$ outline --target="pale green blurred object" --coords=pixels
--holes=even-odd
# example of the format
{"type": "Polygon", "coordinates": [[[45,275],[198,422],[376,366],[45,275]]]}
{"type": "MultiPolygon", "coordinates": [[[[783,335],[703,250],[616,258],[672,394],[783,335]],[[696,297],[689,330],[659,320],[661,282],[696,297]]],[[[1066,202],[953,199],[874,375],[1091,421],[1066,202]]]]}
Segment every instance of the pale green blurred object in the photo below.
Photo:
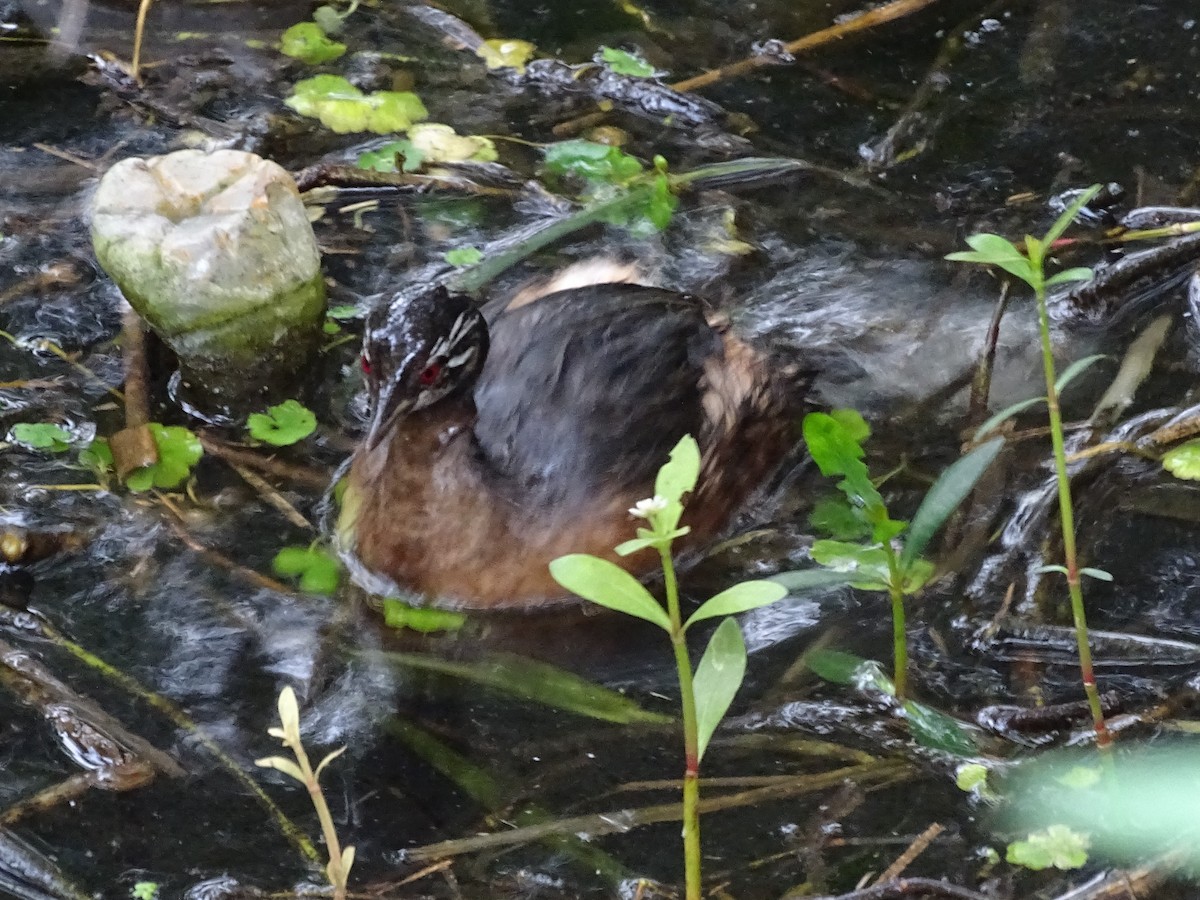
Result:
{"type": "Polygon", "coordinates": [[[292,177],[278,165],[248,152],[185,150],[158,157],[126,159],[116,164],[102,178],[92,203],[92,239],[97,258],[134,308],[178,355],[188,399],[203,397],[207,405],[227,409],[271,397],[273,387],[294,389],[294,377],[305,365],[319,340],[326,301],[319,252],[305,209],[292,177]]]}

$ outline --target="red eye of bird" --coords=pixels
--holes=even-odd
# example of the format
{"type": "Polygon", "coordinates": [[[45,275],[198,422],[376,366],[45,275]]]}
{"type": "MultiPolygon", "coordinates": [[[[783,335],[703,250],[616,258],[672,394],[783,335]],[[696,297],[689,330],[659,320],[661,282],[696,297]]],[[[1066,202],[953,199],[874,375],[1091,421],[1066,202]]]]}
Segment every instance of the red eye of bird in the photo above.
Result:
{"type": "Polygon", "coordinates": [[[421,373],[419,377],[420,384],[424,386],[430,386],[437,380],[441,372],[442,368],[441,364],[435,362],[428,365],[421,373]]]}
{"type": "Polygon", "coordinates": [[[371,374],[372,368],[368,358],[365,354],[360,357],[360,362],[361,368],[364,374],[369,375],[371,374]]]}

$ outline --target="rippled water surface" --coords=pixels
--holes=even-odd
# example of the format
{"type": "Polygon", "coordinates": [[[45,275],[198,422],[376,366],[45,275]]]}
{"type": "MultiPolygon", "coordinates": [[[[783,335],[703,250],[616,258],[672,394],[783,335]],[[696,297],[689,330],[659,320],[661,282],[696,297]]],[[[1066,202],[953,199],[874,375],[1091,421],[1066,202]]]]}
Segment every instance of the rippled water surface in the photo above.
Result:
{"type": "MultiPolygon", "coordinates": [[[[279,548],[311,543],[322,525],[320,478],[331,476],[358,439],[357,315],[313,363],[318,433],[279,458],[318,472],[315,482],[266,477],[316,530],[285,518],[261,489],[209,454],[186,487],[162,495],[100,487],[77,453],[94,436],[121,428],[120,294],[92,257],[85,209],[96,178],[117,159],[196,146],[249,148],[295,171],[320,162],[350,162],[379,139],[329,133],[281,103],[309,69],[274,50],[280,31],[312,13],[306,4],[158,4],[149,13],[145,88],[112,77],[109,58],[129,56],[132,6],[0,0],[0,531],[13,545],[0,584],[0,897],[125,897],[136,882],[158,882],[164,897],[252,897],[321,881],[282,819],[315,839],[319,828],[303,789],[252,761],[278,751],[268,734],[280,688],[295,687],[313,757],[348,746],[322,777],[341,839],[357,847],[357,897],[660,897],[682,882],[678,822],[669,810],[682,766],[670,648],[656,630],[598,614],[480,617],[455,636],[390,632],[352,587],[327,599],[268,579],[279,548]],[[625,724],[544,704],[536,689],[557,679],[536,662],[609,687],[651,714],[625,724]],[[12,425],[51,420],[69,429],[73,449],[53,455],[16,444],[12,425]],[[428,845],[555,821],[548,837],[470,848],[428,845]]],[[[549,267],[600,253],[633,257],[658,284],[711,297],[742,334],[813,371],[812,405],[859,408],[873,426],[868,459],[897,515],[911,515],[929,482],[958,456],[967,426],[968,391],[996,306],[1000,280],[942,261],[971,232],[1042,233],[1062,192],[1096,182],[1118,185],[1114,208],[1196,202],[1200,118],[1195,75],[1200,23],[1185,3],[1052,0],[1027,3],[947,1],[700,92],[740,118],[711,132],[615,110],[596,119],[625,130],[631,154],[666,157],[675,172],[734,157],[786,155],[822,170],[685,196],[668,230],[642,240],[608,227],[583,230],[506,272],[487,291],[495,298],[549,267]]],[[[1017,835],[953,782],[960,756],[918,745],[884,694],[820,680],[806,662],[817,645],[891,663],[891,624],[883,597],[845,587],[804,593],[741,617],[750,657],[748,678],[705,761],[708,798],[769,790],[704,816],[705,873],[717,897],[835,896],[882,872],[928,827],[944,827],[906,871],[1003,898],[1057,896],[1106,870],[1097,857],[1081,871],[1036,873],[989,858],[1017,835]]],[[[1060,554],[1041,413],[1033,410],[963,516],[932,549],[940,574],[911,606],[914,696],[972,728],[979,758],[1023,760],[1070,735],[973,731],[984,706],[1068,703],[1081,697],[1064,595],[1038,568],[1060,554]]],[[[1085,562],[1115,576],[1089,586],[1101,690],[1118,692],[1136,740],[1195,716],[1200,494],[1140,455],[1116,453],[1081,464],[1075,481],[1085,562]]],[[[637,49],[673,81],[744,57],[761,41],[794,39],[861,10],[852,3],[505,3],[445,4],[484,36],[530,39],[542,54],[579,64],[604,45],[637,49]]],[[[361,5],[345,21],[350,54],[323,70],[416,87],[436,121],[497,138],[501,162],[528,180],[556,126],[597,112],[589,98],[503,80],[398,5],[361,5]]],[[[447,249],[500,246],[546,209],[528,201],[374,189],[310,199],[333,302],[365,309],[380,291],[443,275],[447,249]]],[[[1084,423],[1148,315],[1169,314],[1173,326],[1147,380],[1117,422],[1073,431],[1073,447],[1140,436],[1195,402],[1195,332],[1178,278],[1136,309],[1100,324],[1055,305],[1055,339],[1060,360],[1108,354],[1071,385],[1065,414],[1084,423]]],[[[799,450],[719,547],[684,578],[696,600],[740,580],[809,566],[810,509],[831,488],[799,450]]],[[[1042,392],[1035,311],[1016,287],[996,339],[991,410],[1042,392]]],[[[168,389],[171,359],[152,349],[155,420],[189,423],[168,389]]],[[[1085,246],[1067,264],[1096,265],[1114,251],[1085,246]]],[[[1186,881],[1142,896],[1194,896],[1186,881]]]]}

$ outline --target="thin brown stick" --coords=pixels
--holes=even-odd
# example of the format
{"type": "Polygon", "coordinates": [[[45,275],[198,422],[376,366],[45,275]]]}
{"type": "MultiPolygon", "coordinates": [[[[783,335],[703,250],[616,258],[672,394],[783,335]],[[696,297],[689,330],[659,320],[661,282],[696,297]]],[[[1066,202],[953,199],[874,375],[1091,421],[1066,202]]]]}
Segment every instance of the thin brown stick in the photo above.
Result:
{"type": "Polygon", "coordinates": [[[159,495],[158,499],[171,511],[172,516],[166,517],[167,524],[180,541],[207,561],[220,567],[256,586],[289,595],[296,593],[290,587],[255,570],[237,563],[220,552],[204,546],[189,534],[180,522],[181,514],[170,501],[159,495]]]}
{"type": "Polygon", "coordinates": [[[267,481],[247,467],[235,464],[230,464],[235,472],[249,485],[253,488],[266,503],[275,509],[290,522],[300,528],[308,530],[314,530],[314,526],[284,497],[271,485],[267,481]]]}
{"type": "Polygon", "coordinates": [[[272,476],[295,482],[305,487],[323,491],[329,484],[330,474],[319,469],[285,462],[251,451],[232,447],[203,431],[199,437],[205,452],[231,464],[263,472],[272,476]]]}
{"type": "Polygon", "coordinates": [[[945,829],[943,825],[935,822],[914,839],[902,854],[876,879],[875,884],[880,885],[898,878],[911,864],[915,859],[925,851],[928,847],[945,829]]]}
{"type": "MultiPolygon", "coordinates": [[[[783,50],[793,55],[842,39],[858,31],[867,30],[914,13],[937,1],[935,0],[894,0],[883,6],[864,13],[854,18],[818,31],[786,44],[783,50]]],[[[705,87],[722,80],[747,74],[761,67],[777,65],[779,61],[773,56],[763,54],[750,57],[673,84],[674,89],[680,91],[690,91],[705,87]]]]}
{"type": "Polygon", "coordinates": [[[124,371],[125,417],[127,429],[140,427],[150,422],[149,405],[149,369],[146,352],[146,337],[141,318],[132,308],[127,308],[122,318],[122,344],[124,371]]]}

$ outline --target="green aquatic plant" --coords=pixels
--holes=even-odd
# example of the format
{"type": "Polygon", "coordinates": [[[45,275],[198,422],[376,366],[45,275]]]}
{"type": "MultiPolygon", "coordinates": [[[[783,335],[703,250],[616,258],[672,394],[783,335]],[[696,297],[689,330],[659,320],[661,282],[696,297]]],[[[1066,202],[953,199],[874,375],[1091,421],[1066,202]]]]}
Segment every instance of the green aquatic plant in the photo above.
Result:
{"type": "Polygon", "coordinates": [[[870,428],[855,410],[836,410],[832,413],[811,413],[803,420],[803,433],[809,452],[824,476],[838,478],[837,486],[844,496],[836,501],[826,501],[814,508],[814,524],[841,538],[816,540],[809,553],[814,561],[825,568],[848,574],[850,584],[855,588],[888,593],[893,608],[894,694],[903,703],[907,692],[907,654],[905,597],[918,593],[935,570],[922,554],[935,534],[968,494],[1004,444],[999,438],[982,445],[949,466],[927,493],[911,522],[893,519],[867,468],[862,442],[870,435],[870,428]]]}
{"type": "Polygon", "coordinates": [[[247,417],[247,429],[251,437],[258,441],[277,446],[288,446],[306,438],[315,431],[317,422],[313,412],[297,400],[289,399],[268,409],[266,413],[254,413],[247,417]]]}
{"type": "Polygon", "coordinates": [[[657,474],[654,497],[640,501],[630,512],[648,524],[637,529],[637,537],[614,548],[620,556],[652,548],[659,554],[666,598],[665,608],[634,576],[608,560],[582,553],[560,557],[550,564],[550,573],[561,586],[591,602],[653,623],[669,634],[677,670],[684,735],[685,763],[683,782],[683,835],[687,900],[699,900],[701,893],[701,854],[699,818],[699,766],[712,736],[740,686],[746,669],[746,651],[741,629],[732,615],[773,603],[787,595],[787,590],[776,582],[744,581],[713,596],[684,621],[672,553],[673,542],[690,531],[680,524],[684,496],[694,490],[700,470],[700,453],[695,440],[688,435],[681,439],[657,474]],[[697,666],[693,669],[687,643],[687,632],[695,623],[713,618],[721,618],[697,666]]]}
{"type": "Polygon", "coordinates": [[[1105,750],[1112,742],[1105,721],[1095,677],[1088,635],[1082,580],[1086,576],[1112,580],[1105,571],[1079,567],[1075,523],[1059,395],[1064,381],[1057,375],[1051,339],[1046,289],[1056,285],[1091,279],[1093,272],[1090,268],[1078,267],[1068,269],[1046,278],[1047,257],[1080,211],[1100,190],[1100,185],[1093,185],[1078,196],[1062,213],[1041,239],[1026,235],[1023,249],[998,234],[976,234],[966,239],[972,250],[949,254],[946,259],[997,267],[1023,281],[1033,290],[1036,299],[1046,396],[1008,408],[992,418],[985,427],[990,428],[1024,408],[1043,399],[1047,404],[1057,487],[1060,525],[1065,565],[1049,564],[1042,568],[1042,572],[1063,574],[1066,578],[1076,636],[1082,682],[1092,716],[1098,746],[1105,750]]]}
{"type": "Polygon", "coordinates": [[[273,571],[280,576],[296,579],[301,590],[314,594],[331,595],[335,593],[340,582],[342,570],[341,564],[335,555],[317,545],[285,547],[278,552],[272,562],[273,571]]]}
{"type": "Polygon", "coordinates": [[[298,704],[293,689],[288,685],[281,692],[277,701],[281,727],[272,727],[267,730],[270,735],[279,739],[292,752],[295,761],[279,756],[260,758],[255,761],[256,765],[281,771],[306,787],[318,816],[329,855],[326,871],[327,878],[334,891],[334,900],[346,900],[349,874],[356,854],[353,846],[342,848],[334,825],[332,816],[319,783],[320,774],[330,763],[345,751],[343,747],[325,756],[314,770],[311,765],[301,739],[298,704]]]}

